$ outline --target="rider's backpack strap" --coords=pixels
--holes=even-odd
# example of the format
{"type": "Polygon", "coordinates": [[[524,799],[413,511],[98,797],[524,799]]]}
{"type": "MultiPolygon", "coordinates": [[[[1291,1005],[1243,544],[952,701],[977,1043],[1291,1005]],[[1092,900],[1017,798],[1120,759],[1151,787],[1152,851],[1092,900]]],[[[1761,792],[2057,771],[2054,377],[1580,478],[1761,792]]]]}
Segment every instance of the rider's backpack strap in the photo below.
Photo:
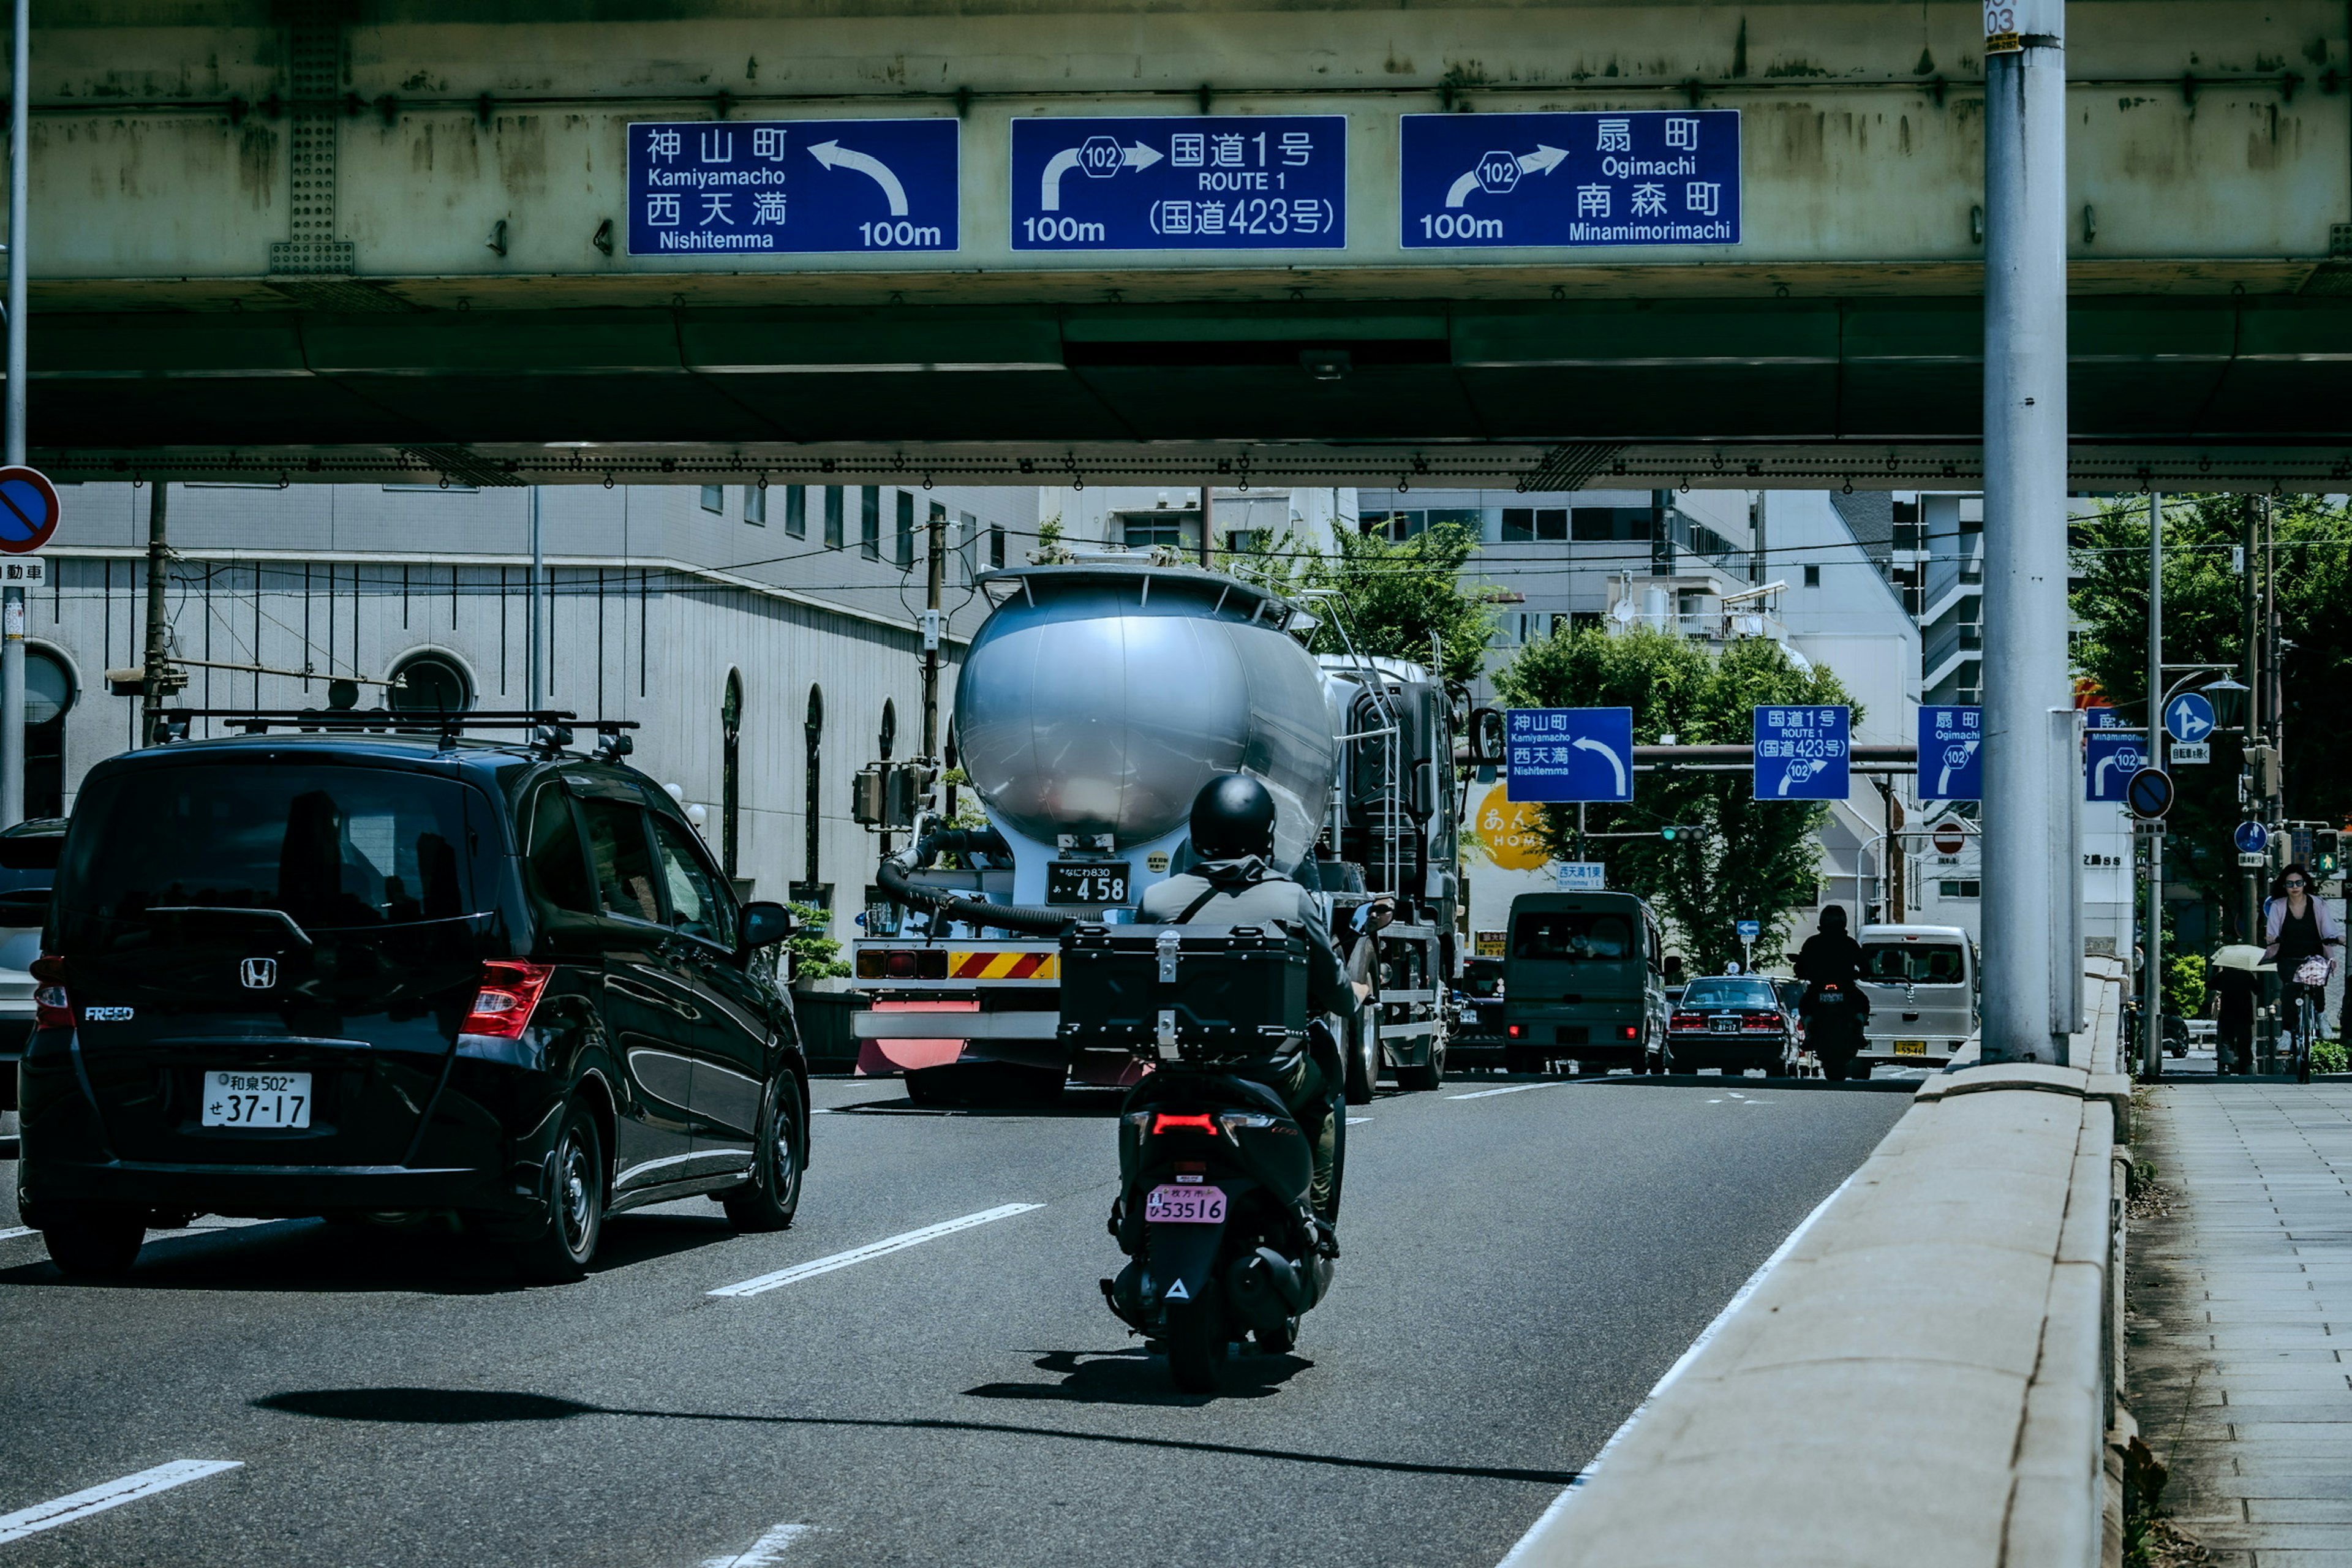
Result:
{"type": "Polygon", "coordinates": [[[1222,889],[1212,884],[1192,900],[1169,923],[1186,924],[1222,889]]]}

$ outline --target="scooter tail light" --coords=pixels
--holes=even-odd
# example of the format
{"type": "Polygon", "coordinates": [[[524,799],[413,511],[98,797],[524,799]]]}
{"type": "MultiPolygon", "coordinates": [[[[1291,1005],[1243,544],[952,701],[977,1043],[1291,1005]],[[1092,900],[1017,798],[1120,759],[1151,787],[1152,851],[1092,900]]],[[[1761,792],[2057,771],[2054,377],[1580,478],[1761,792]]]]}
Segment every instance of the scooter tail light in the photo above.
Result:
{"type": "Polygon", "coordinates": [[[34,993],[36,1029],[71,1028],[75,1023],[68,991],[64,984],[63,961],[58,955],[44,953],[35,960],[29,970],[37,983],[34,993]]]}
{"type": "Polygon", "coordinates": [[[1217,1119],[1228,1131],[1239,1129],[1263,1130],[1274,1126],[1276,1118],[1268,1114],[1241,1110],[1228,1110],[1219,1113],[1217,1119]]]}
{"type": "Polygon", "coordinates": [[[1188,1114],[1162,1113],[1155,1113],[1150,1130],[1154,1136],[1181,1129],[1214,1134],[1218,1130],[1215,1119],[1208,1113],[1188,1114]]]}
{"type": "Polygon", "coordinates": [[[487,962],[471,1009],[459,1027],[462,1034],[512,1039],[520,1037],[553,971],[553,965],[508,960],[487,962]]]}

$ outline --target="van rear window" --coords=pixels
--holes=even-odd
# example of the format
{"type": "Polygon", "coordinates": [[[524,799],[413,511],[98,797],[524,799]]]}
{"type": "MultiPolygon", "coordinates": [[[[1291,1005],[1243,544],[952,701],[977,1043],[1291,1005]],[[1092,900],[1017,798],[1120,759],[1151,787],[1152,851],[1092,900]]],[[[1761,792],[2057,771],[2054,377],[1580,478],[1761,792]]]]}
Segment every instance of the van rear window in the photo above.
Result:
{"type": "Polygon", "coordinates": [[[464,785],[401,770],[318,764],[272,763],[146,768],[98,782],[79,799],[58,883],[59,907],[99,918],[134,919],[151,910],[184,905],[282,910],[307,931],[376,927],[457,918],[475,912],[466,847],[464,785]]]}
{"type": "Polygon", "coordinates": [[[1961,947],[1953,943],[1874,942],[1864,944],[1864,980],[1919,984],[1960,984],[1965,978],[1961,947]]]}
{"type": "Polygon", "coordinates": [[[1522,913],[1514,925],[1513,953],[1516,959],[1551,961],[1620,961],[1635,956],[1637,951],[1632,923],[1622,916],[1612,913],[1568,910],[1522,913]]]}

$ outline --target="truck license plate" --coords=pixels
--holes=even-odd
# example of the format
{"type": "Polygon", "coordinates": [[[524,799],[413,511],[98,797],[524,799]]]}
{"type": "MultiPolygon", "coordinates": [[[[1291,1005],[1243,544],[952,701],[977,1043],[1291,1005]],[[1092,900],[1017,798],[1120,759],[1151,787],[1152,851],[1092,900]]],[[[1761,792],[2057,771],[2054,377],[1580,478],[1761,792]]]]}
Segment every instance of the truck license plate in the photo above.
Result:
{"type": "Polygon", "coordinates": [[[246,1072],[215,1070],[205,1073],[200,1124],[205,1127],[299,1129],[310,1127],[312,1103],[310,1072],[246,1072]]]}
{"type": "Polygon", "coordinates": [[[1220,1187],[1166,1184],[1156,1186],[1147,1196],[1145,1218],[1148,1224],[1223,1224],[1226,1215],[1226,1197],[1220,1187]]]}
{"type": "Polygon", "coordinates": [[[1046,901],[1050,904],[1122,906],[1129,901],[1129,868],[1122,862],[1053,862],[1048,865],[1046,901]]]}
{"type": "Polygon", "coordinates": [[[1923,1056],[1927,1054],[1927,1044],[1925,1040],[1916,1039],[1898,1039],[1894,1042],[1894,1050],[1895,1055],[1919,1055],[1923,1056]]]}

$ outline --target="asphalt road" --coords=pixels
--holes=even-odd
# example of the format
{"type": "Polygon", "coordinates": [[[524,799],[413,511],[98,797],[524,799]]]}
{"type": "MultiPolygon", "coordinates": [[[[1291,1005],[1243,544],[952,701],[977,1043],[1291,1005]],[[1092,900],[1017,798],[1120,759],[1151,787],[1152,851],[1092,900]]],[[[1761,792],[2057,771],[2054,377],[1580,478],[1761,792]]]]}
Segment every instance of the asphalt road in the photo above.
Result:
{"type": "Polygon", "coordinates": [[[1220,1396],[1185,1397],[1102,1305],[1096,1282],[1121,1261],[1104,1227],[1116,1178],[1109,1098],[1077,1095],[1054,1113],[930,1113],[908,1107],[893,1083],[820,1081],[814,1161],[797,1226],[778,1236],[737,1237],[702,1199],[612,1220],[598,1271],[575,1287],[520,1288],[488,1247],[437,1232],[348,1231],[304,1220],[153,1237],[130,1280],[106,1288],[66,1284],[32,1235],[0,1240],[0,1516],[182,1459],[237,1466],[13,1542],[0,1518],[0,1565],[482,1563],[669,1568],[740,1564],[1495,1563],[1789,1231],[1859,1163],[1908,1103],[1906,1094],[1707,1078],[1679,1085],[1593,1080],[1454,1099],[1530,1080],[1472,1079],[1354,1110],[1338,1280],[1292,1356],[1236,1358],[1220,1396]],[[709,1292],[957,1217],[1022,1203],[1041,1205],[748,1296],[709,1292]]]}

